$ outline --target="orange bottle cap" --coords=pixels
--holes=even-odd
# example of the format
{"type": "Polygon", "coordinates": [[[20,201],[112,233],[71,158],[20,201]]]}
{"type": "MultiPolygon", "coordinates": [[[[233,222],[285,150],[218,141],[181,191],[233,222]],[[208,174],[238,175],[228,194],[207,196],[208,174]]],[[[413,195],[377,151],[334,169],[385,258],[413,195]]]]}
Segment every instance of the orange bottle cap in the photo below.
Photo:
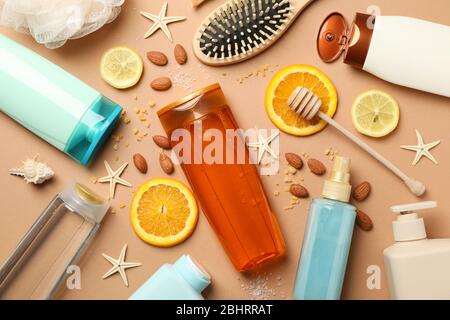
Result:
{"type": "Polygon", "coordinates": [[[342,53],[346,49],[348,33],[348,25],[345,19],[342,14],[335,12],[329,15],[324,21],[321,26],[317,39],[317,47],[318,53],[321,59],[325,62],[332,62],[338,59],[342,53]]]}

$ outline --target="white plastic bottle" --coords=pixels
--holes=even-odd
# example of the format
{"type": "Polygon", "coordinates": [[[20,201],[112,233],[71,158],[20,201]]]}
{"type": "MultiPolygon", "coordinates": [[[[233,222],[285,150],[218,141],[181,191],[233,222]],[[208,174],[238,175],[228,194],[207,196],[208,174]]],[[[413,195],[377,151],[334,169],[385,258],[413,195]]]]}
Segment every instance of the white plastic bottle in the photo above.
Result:
{"type": "Polygon", "coordinates": [[[394,16],[376,16],[357,13],[350,29],[343,16],[338,13],[331,13],[322,24],[317,41],[318,53],[325,62],[335,61],[344,51],[344,62],[366,71],[382,79],[395,84],[444,96],[450,97],[450,84],[448,80],[450,69],[450,26],[435,23],[410,17],[394,16]]]}
{"type": "Polygon", "coordinates": [[[387,276],[391,297],[393,299],[401,300],[450,299],[450,239],[427,239],[424,222],[424,219],[418,217],[416,211],[436,207],[437,203],[433,201],[429,201],[414,204],[395,206],[390,209],[394,212],[400,214],[396,221],[393,222],[393,230],[396,243],[384,250],[384,257],[387,276]]]}

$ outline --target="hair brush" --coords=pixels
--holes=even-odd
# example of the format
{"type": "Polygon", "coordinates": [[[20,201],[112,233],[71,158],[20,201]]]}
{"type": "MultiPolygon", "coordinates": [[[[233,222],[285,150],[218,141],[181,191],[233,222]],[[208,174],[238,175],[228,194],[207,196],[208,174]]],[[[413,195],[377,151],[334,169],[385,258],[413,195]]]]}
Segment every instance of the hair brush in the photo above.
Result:
{"type": "Polygon", "coordinates": [[[198,59],[205,64],[216,66],[238,63],[259,54],[277,41],[304,9],[315,0],[230,0],[216,9],[202,22],[194,38],[193,44],[194,52],[198,59]]]}

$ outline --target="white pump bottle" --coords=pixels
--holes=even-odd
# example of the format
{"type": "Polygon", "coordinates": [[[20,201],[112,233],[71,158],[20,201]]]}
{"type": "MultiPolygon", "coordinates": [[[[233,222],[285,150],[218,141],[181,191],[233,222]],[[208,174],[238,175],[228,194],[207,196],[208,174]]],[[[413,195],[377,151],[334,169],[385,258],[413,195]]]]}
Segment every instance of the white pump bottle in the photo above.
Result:
{"type": "Polygon", "coordinates": [[[393,212],[400,214],[396,221],[393,222],[393,230],[396,243],[384,250],[384,258],[388,282],[392,299],[403,300],[446,299],[450,299],[450,239],[427,239],[424,220],[418,217],[416,211],[431,208],[437,207],[437,203],[432,201],[390,207],[393,212]]]}

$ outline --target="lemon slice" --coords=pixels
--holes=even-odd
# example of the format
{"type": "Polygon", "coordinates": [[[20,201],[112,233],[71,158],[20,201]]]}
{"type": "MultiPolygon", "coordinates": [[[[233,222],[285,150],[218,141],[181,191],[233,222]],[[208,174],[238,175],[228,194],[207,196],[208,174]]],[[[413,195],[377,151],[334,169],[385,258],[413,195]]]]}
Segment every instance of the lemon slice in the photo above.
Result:
{"type": "Polygon", "coordinates": [[[194,230],[198,220],[198,208],[194,196],[187,186],[179,181],[168,178],[157,178],[149,181],[141,186],[136,192],[131,204],[130,215],[132,226],[137,235],[144,241],[152,245],[163,247],[170,247],[179,244],[188,238],[194,230]]]}
{"type": "Polygon", "coordinates": [[[100,62],[100,70],[101,76],[107,83],[116,88],[121,89],[125,89],[134,86],[141,78],[143,71],[143,62],[141,57],[133,49],[122,46],[116,46],[118,47],[113,47],[106,51],[103,55],[100,62]]]}
{"type": "Polygon", "coordinates": [[[321,111],[333,117],[336,111],[337,105],[337,94],[333,85],[327,76],[322,72],[314,67],[306,65],[291,65],[280,70],[272,79],[266,91],[265,102],[266,112],[273,123],[281,130],[289,134],[300,136],[306,136],[311,135],[321,130],[326,126],[326,122],[316,117],[309,121],[305,120],[297,114],[288,106],[287,101],[294,90],[299,86],[301,86],[311,91],[319,97],[322,101],[321,111]]]}
{"type": "Polygon", "coordinates": [[[372,90],[364,93],[357,97],[354,103],[351,111],[353,124],[357,131],[365,135],[372,137],[383,137],[395,130],[399,122],[400,115],[399,106],[393,97],[382,91],[372,90]]]}

